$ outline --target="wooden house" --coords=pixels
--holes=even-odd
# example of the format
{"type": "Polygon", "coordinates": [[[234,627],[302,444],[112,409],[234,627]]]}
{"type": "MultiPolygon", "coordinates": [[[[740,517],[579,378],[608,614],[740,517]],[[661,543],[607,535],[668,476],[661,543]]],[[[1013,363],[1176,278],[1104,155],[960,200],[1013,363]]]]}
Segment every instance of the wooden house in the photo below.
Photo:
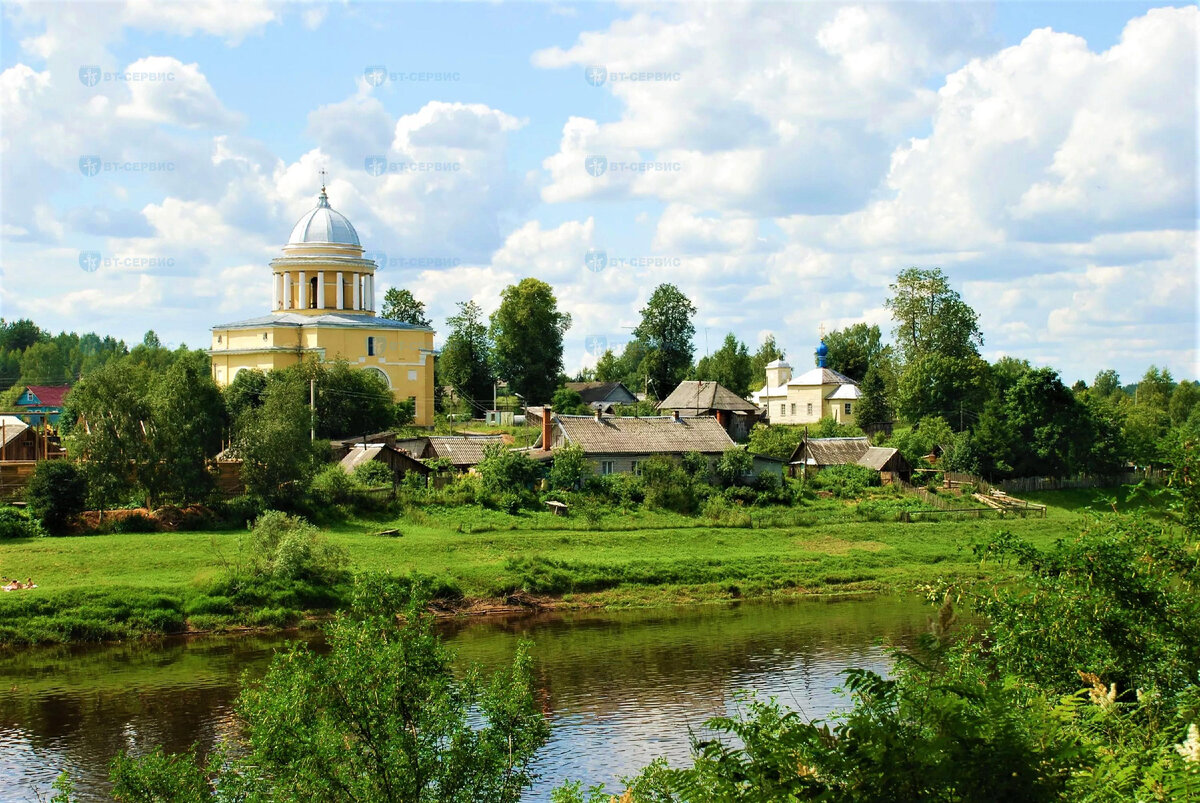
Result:
{"type": "Polygon", "coordinates": [[[627,405],[636,403],[637,398],[622,382],[594,382],[569,382],[564,384],[567,389],[578,392],[584,404],[603,413],[611,414],[615,405],[627,405]]]}
{"type": "Polygon", "coordinates": [[[348,475],[361,465],[374,462],[387,466],[393,474],[393,484],[398,484],[408,473],[415,473],[425,477],[433,472],[429,467],[408,453],[385,443],[359,443],[351,447],[347,453],[338,463],[348,475]]]}
{"type": "Polygon", "coordinates": [[[867,467],[879,472],[882,480],[886,485],[897,478],[906,479],[911,475],[911,468],[898,450],[888,447],[872,447],[867,437],[844,437],[840,438],[805,438],[798,444],[789,461],[792,475],[813,473],[829,466],[854,464],[867,467]]]}
{"type": "Polygon", "coordinates": [[[686,417],[707,416],[715,417],[732,438],[738,441],[746,441],[759,414],[759,408],[718,383],[710,381],[683,381],[657,407],[661,411],[686,417]]]}

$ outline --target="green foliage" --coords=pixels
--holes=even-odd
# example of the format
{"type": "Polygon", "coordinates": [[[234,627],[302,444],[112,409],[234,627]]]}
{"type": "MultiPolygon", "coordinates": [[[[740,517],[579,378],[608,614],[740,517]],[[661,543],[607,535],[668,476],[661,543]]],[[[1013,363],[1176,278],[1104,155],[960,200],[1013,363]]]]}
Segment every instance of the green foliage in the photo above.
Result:
{"type": "Polygon", "coordinates": [[[894,284],[890,285],[891,295],[884,304],[892,313],[896,326],[894,334],[903,359],[910,365],[921,357],[935,355],[955,360],[978,357],[978,349],[983,343],[983,337],[978,327],[978,315],[950,286],[949,279],[940,268],[924,269],[915,267],[901,271],[894,284]]]}
{"type": "Polygon", "coordinates": [[[495,378],[492,371],[491,346],[487,327],[484,323],[482,310],[472,301],[458,303],[459,313],[446,319],[450,331],[437,361],[438,383],[451,386],[457,394],[479,407],[489,404],[493,393],[495,378]]]}
{"type": "Polygon", "coordinates": [[[695,306],[675,285],[663,284],[655,288],[641,314],[641,321],[633,334],[647,349],[642,361],[642,372],[649,380],[650,392],[655,398],[663,399],[685,378],[692,366],[695,306]]]}
{"type": "Polygon", "coordinates": [[[320,536],[318,530],[302,518],[277,511],[267,511],[258,518],[239,546],[249,572],[254,575],[286,580],[307,580],[329,585],[339,579],[348,559],[345,550],[328,542],[320,536]]]}
{"type": "Polygon", "coordinates": [[[571,323],[571,316],[558,310],[552,286],[535,278],[524,278],[517,284],[506,287],[501,294],[501,303],[490,319],[490,335],[493,345],[492,354],[497,373],[508,380],[511,389],[522,397],[527,404],[545,403],[553,394],[563,367],[563,336],[571,323]]]}
{"type": "Polygon", "coordinates": [[[270,384],[263,405],[244,414],[239,421],[231,452],[242,461],[241,478],[249,493],[275,505],[294,504],[299,493],[308,488],[312,477],[321,463],[321,457],[310,439],[311,416],[307,405],[283,382],[270,384]]]}
{"type": "Polygon", "coordinates": [[[751,431],[748,446],[748,450],[753,453],[785,460],[791,457],[796,448],[804,437],[805,431],[803,427],[796,426],[755,424],[751,431]]]}
{"type": "Polygon", "coordinates": [[[157,803],[164,800],[173,803],[208,803],[215,798],[208,777],[217,773],[222,757],[219,752],[212,756],[206,769],[200,764],[195,747],[188,753],[168,755],[159,747],[136,759],[125,753],[118,754],[112,763],[110,770],[113,800],[125,803],[157,803]]]}
{"type": "Polygon", "coordinates": [[[35,537],[41,534],[38,524],[32,520],[23,512],[13,507],[5,506],[0,508],[0,541],[21,538],[35,537]]]}
{"type": "Polygon", "coordinates": [[[751,358],[751,389],[762,387],[761,383],[765,384],[765,371],[766,365],[778,359],[783,359],[786,355],[784,350],[779,347],[773,334],[768,334],[759,348],[751,358]]]}
{"type": "Polygon", "coordinates": [[[812,474],[808,481],[812,488],[827,491],[842,499],[854,499],[861,498],[869,487],[880,485],[879,473],[867,467],[853,464],[846,464],[827,467],[812,474]]]}
{"type": "Polygon", "coordinates": [[[84,510],[88,492],[87,476],[74,464],[66,460],[46,460],[37,463],[25,492],[26,501],[30,515],[52,534],[62,534],[70,522],[84,510]]]}
{"type": "Polygon", "coordinates": [[[358,466],[354,469],[352,475],[354,483],[364,487],[369,487],[391,486],[395,481],[395,476],[390,468],[383,463],[372,461],[358,466]]]}
{"type": "Polygon", "coordinates": [[[909,361],[899,379],[897,391],[897,410],[906,421],[916,421],[928,416],[941,415],[957,427],[964,428],[983,406],[991,394],[991,375],[989,365],[977,356],[951,357],[936,353],[922,354],[909,361]]]}
{"type": "Polygon", "coordinates": [[[909,463],[914,466],[918,465],[924,456],[933,452],[936,448],[951,444],[955,442],[954,432],[943,418],[936,416],[930,416],[920,420],[908,430],[897,430],[887,442],[889,446],[897,448],[909,463]]]}
{"type": "Polygon", "coordinates": [[[385,293],[381,310],[381,317],[421,327],[431,328],[432,324],[426,313],[425,303],[417,300],[409,290],[401,288],[391,287],[385,293]]]}
{"type": "Polygon", "coordinates": [[[888,399],[885,381],[881,370],[873,366],[867,370],[861,386],[862,394],[854,408],[855,422],[861,427],[893,421],[894,411],[888,399]]]}
{"type": "Polygon", "coordinates": [[[179,359],[157,377],[146,399],[150,420],[147,436],[148,463],[140,473],[141,484],[147,494],[147,507],[154,507],[163,500],[182,504],[206,498],[214,488],[214,480],[208,469],[208,461],[220,451],[226,423],[226,402],[211,376],[210,366],[197,360],[179,359]]]}
{"type": "Polygon", "coordinates": [[[588,479],[591,473],[591,462],[586,459],[583,448],[575,444],[569,444],[555,450],[549,477],[551,488],[562,490],[578,488],[588,479]]]}
{"type": "Polygon", "coordinates": [[[645,502],[649,507],[686,514],[694,512],[700,506],[695,477],[684,469],[680,463],[664,455],[654,455],[641,464],[641,478],[645,493],[645,502]]]}
{"type": "Polygon", "coordinates": [[[356,482],[345,471],[339,463],[329,463],[324,466],[313,476],[310,486],[310,492],[315,500],[324,505],[339,505],[346,504],[352,501],[356,482]]]}
{"type": "Polygon", "coordinates": [[[230,383],[222,390],[227,410],[228,419],[235,427],[243,414],[262,405],[268,382],[267,376],[263,371],[256,369],[244,369],[237,372],[230,383]]]}
{"type": "Polygon", "coordinates": [[[533,503],[532,486],[541,471],[539,465],[522,453],[501,444],[492,444],[485,448],[485,457],[477,466],[481,492],[488,498],[510,512],[514,512],[521,507],[533,503]]]}
{"type": "Polygon", "coordinates": [[[393,424],[397,427],[404,427],[412,425],[415,420],[416,408],[416,404],[415,399],[410,398],[399,401],[393,406],[393,424]]]}
{"type": "Polygon", "coordinates": [[[753,362],[744,343],[740,342],[733,333],[728,333],[725,338],[721,347],[710,355],[700,358],[693,372],[694,379],[716,382],[742,398],[749,394],[756,379],[753,362]]]}
{"type": "Polygon", "coordinates": [[[824,417],[815,424],[807,428],[810,438],[860,437],[864,434],[858,426],[850,424],[844,424],[831,417],[824,417]]]}
{"type": "Polygon", "coordinates": [[[570,388],[562,387],[554,392],[551,402],[552,409],[557,413],[567,415],[584,415],[592,413],[590,407],[584,403],[579,392],[570,388]]]}
{"type": "Polygon", "coordinates": [[[826,333],[822,339],[828,350],[826,357],[826,365],[833,370],[837,371],[857,381],[863,381],[870,369],[883,359],[890,359],[891,348],[882,344],[882,335],[878,326],[864,323],[857,323],[841,330],[836,330],[826,333]]]}
{"type": "Polygon", "coordinates": [[[752,473],[754,458],[750,452],[740,447],[727,448],[716,463],[716,473],[724,488],[739,484],[744,484],[744,480],[752,473]]]}

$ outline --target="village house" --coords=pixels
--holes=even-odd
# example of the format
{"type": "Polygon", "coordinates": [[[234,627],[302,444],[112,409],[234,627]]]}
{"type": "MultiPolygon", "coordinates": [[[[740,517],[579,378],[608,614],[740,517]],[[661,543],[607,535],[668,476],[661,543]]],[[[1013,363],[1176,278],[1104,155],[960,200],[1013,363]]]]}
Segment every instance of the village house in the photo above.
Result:
{"type": "Polygon", "coordinates": [[[351,367],[370,372],[382,379],[396,400],[415,400],[415,425],[433,425],[434,369],[433,329],[378,317],[375,310],[375,262],[365,257],[358,235],[348,219],[331,208],[323,186],[316,206],[299,220],[280,256],[271,261],[273,302],[268,315],[214,326],[210,350],[213,378],[221,388],[231,383],[238,372],[250,368],[267,371],[292,365],[312,356],[321,361],[345,360],[351,367]]]}
{"type": "Polygon", "coordinates": [[[756,406],[718,383],[710,381],[683,381],[657,407],[661,411],[686,417],[706,416],[715,417],[734,440],[746,441],[759,413],[756,406]]]}
{"type": "MultiPolygon", "coordinates": [[[[554,451],[568,445],[579,445],[597,475],[620,473],[639,474],[645,461],[654,456],[680,457],[693,452],[701,454],[714,463],[726,450],[738,447],[715,417],[683,417],[678,415],[647,417],[590,415],[559,415],[546,408],[539,437],[533,447],[525,451],[535,460],[552,460],[554,451]]],[[[755,457],[753,472],[768,471],[781,472],[778,461],[761,460],[755,457]]]]}
{"type": "Polygon", "coordinates": [[[374,462],[387,466],[393,475],[393,484],[398,484],[408,473],[415,473],[423,477],[428,476],[432,470],[425,464],[408,453],[386,443],[360,443],[352,446],[338,463],[347,474],[351,474],[359,466],[374,462]]]}
{"type": "Polygon", "coordinates": [[[53,386],[30,385],[25,387],[15,403],[24,419],[30,423],[39,424],[47,422],[53,427],[57,427],[61,415],[66,394],[70,389],[69,385],[53,386]]]}
{"type": "Polygon", "coordinates": [[[826,367],[827,346],[822,341],[817,351],[818,367],[796,377],[792,377],[792,367],[783,360],[775,360],[766,366],[766,385],[752,396],[772,424],[809,424],[818,422],[823,418],[831,418],[842,424],[853,424],[855,420],[855,408],[861,394],[857,381],[826,367]]]}
{"type": "Polygon", "coordinates": [[[583,403],[595,410],[611,414],[615,405],[629,405],[637,402],[637,397],[622,382],[571,382],[565,383],[565,387],[580,394],[583,403]]]}
{"type": "Polygon", "coordinates": [[[457,472],[466,472],[473,468],[484,459],[487,447],[505,442],[503,435],[461,435],[459,436],[430,436],[420,439],[412,439],[396,442],[397,448],[404,450],[423,460],[440,459],[448,461],[457,472]]]}
{"type": "Polygon", "coordinates": [[[871,446],[869,439],[865,437],[811,438],[806,437],[798,445],[789,460],[790,472],[793,476],[800,474],[810,474],[831,466],[852,464],[867,467],[879,472],[883,484],[888,484],[897,479],[907,480],[911,475],[911,467],[896,448],[871,446]]]}

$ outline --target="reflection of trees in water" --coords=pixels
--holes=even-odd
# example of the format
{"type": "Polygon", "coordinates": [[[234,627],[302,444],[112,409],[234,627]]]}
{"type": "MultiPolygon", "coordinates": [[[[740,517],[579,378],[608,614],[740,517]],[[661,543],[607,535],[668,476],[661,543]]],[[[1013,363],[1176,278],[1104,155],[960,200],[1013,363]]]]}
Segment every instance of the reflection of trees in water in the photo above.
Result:
{"type": "MultiPolygon", "coordinates": [[[[518,639],[533,640],[537,675],[556,719],[610,719],[621,740],[653,740],[728,709],[730,692],[752,684],[790,704],[827,693],[837,672],[870,656],[879,657],[873,646],[882,638],[889,643],[907,643],[923,628],[927,614],[916,600],[877,599],[840,602],[804,602],[612,612],[586,612],[444,623],[441,627],[463,663],[478,663],[486,670],[507,664],[518,639]]],[[[99,799],[110,759],[121,749],[143,750],[159,744],[176,753],[197,743],[206,751],[231,729],[230,709],[238,693],[241,672],[263,673],[274,650],[286,646],[289,638],[242,637],[166,641],[96,648],[67,647],[24,651],[0,659],[0,683],[9,690],[0,700],[0,765],[16,766],[23,792],[35,780],[44,790],[62,768],[70,768],[80,787],[99,799]],[[28,741],[28,748],[17,747],[14,733],[28,741]]],[[[573,741],[568,724],[554,736],[561,749],[573,741]]]]}

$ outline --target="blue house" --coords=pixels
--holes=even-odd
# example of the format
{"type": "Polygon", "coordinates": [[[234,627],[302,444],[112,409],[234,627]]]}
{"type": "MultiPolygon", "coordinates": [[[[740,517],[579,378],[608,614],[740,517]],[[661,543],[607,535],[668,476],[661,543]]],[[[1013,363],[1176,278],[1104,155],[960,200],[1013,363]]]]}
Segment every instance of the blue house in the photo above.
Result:
{"type": "Polygon", "coordinates": [[[62,412],[64,398],[69,390],[69,386],[26,386],[16,402],[23,418],[33,424],[41,424],[43,420],[48,418],[50,425],[56,427],[62,412]]]}

